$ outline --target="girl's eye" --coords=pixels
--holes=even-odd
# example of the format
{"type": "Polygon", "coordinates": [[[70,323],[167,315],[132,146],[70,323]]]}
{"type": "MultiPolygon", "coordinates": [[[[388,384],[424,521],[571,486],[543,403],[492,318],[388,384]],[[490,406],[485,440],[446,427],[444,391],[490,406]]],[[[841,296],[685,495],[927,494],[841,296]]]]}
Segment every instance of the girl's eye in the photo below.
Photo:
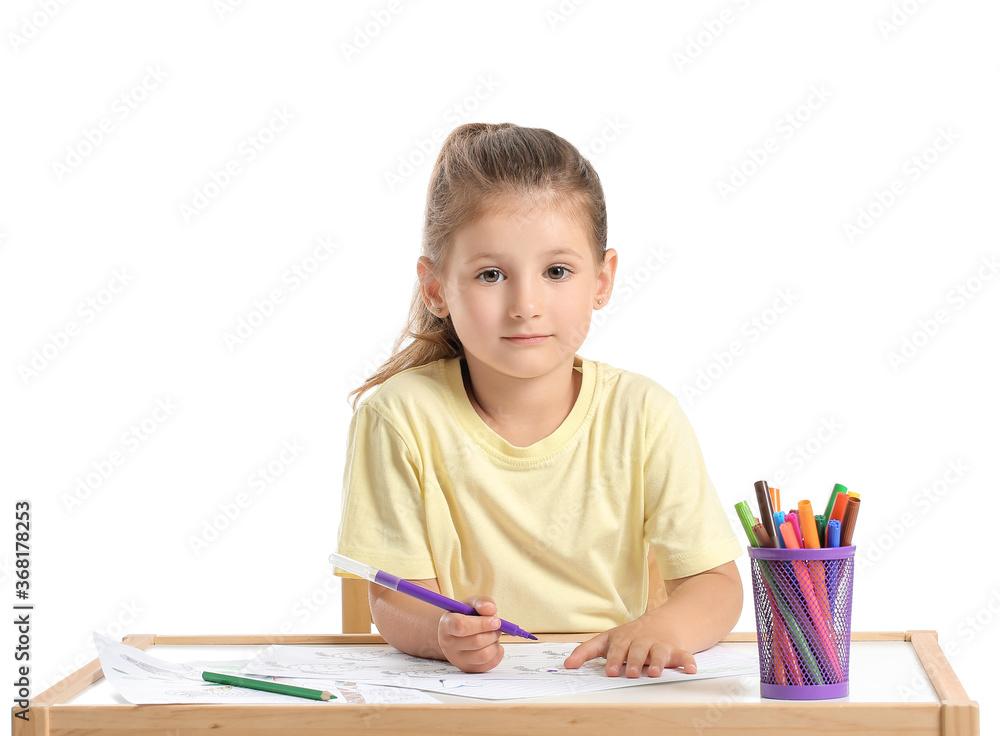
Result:
{"type": "Polygon", "coordinates": [[[497,269],[488,269],[477,275],[477,278],[487,283],[497,283],[505,278],[501,272],[497,269]]]}
{"type": "Polygon", "coordinates": [[[553,266],[548,269],[549,276],[555,280],[565,280],[571,271],[565,266],[559,266],[553,266]]]}

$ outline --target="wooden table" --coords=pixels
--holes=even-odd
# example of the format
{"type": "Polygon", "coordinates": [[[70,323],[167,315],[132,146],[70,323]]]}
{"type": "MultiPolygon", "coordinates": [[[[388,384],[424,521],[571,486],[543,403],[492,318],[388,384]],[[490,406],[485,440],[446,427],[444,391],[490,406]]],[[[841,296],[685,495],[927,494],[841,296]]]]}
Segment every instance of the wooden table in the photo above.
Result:
{"type": "MultiPolygon", "coordinates": [[[[105,733],[120,736],[229,736],[252,735],[315,736],[321,733],[416,734],[495,736],[544,735],[555,733],[590,734],[742,736],[746,734],[809,734],[813,736],[887,736],[894,733],[921,736],[975,736],[979,735],[979,703],[970,700],[938,645],[935,631],[855,632],[852,637],[849,698],[820,701],[779,701],[760,698],[758,677],[727,678],[656,684],[561,697],[490,701],[431,693],[439,704],[335,705],[306,702],[300,705],[207,705],[199,704],[135,705],[126,703],[105,680],[97,659],[31,700],[28,723],[12,716],[14,736],[93,736],[105,733]]],[[[168,661],[251,658],[269,644],[384,644],[382,637],[368,633],[322,636],[183,636],[131,635],[123,641],[168,661]]],[[[732,633],[723,640],[723,646],[756,655],[756,635],[732,633]]],[[[589,635],[542,635],[542,641],[581,641],[589,635]]],[[[511,639],[504,646],[515,646],[523,640],[511,639]]]]}

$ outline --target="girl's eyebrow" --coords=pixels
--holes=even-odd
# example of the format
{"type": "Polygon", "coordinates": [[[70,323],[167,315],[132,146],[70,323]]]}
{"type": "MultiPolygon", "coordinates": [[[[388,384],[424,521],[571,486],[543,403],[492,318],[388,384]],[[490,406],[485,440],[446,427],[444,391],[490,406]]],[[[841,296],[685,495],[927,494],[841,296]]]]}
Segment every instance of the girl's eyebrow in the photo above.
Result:
{"type": "MultiPolygon", "coordinates": [[[[543,258],[565,255],[581,257],[577,251],[566,249],[553,249],[542,254],[543,258]]],[[[503,257],[499,254],[488,252],[482,252],[477,254],[465,261],[466,264],[483,259],[498,259],[503,257]]]]}

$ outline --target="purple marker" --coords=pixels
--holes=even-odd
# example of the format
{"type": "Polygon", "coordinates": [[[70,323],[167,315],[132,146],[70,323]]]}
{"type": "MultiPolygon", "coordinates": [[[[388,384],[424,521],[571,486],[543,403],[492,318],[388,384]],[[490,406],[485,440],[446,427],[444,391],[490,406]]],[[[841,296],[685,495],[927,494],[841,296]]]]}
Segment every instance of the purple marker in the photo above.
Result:
{"type": "MultiPolygon", "coordinates": [[[[347,557],[335,553],[330,555],[329,560],[337,567],[379,585],[405,594],[450,612],[454,612],[469,615],[480,615],[473,607],[434,592],[415,584],[347,557]]],[[[528,639],[537,640],[535,636],[506,620],[500,619],[501,625],[499,630],[503,633],[528,639]]]]}

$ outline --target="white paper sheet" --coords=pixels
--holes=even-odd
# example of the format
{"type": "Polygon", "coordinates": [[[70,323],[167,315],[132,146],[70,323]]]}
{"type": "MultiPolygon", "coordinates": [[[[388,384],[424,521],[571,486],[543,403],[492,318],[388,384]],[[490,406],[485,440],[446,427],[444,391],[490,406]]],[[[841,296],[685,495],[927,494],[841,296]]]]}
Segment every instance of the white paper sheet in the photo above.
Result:
{"type": "Polygon", "coordinates": [[[645,669],[639,678],[609,677],[605,674],[605,659],[591,660],[578,669],[565,669],[562,664],[578,643],[532,643],[507,645],[502,663],[488,673],[466,674],[450,663],[407,655],[391,647],[364,645],[321,647],[278,645],[269,647],[248,663],[241,674],[249,676],[292,676],[300,678],[338,678],[489,699],[501,699],[560,695],[676,681],[759,674],[757,658],[717,646],[695,655],[698,670],[697,674],[687,674],[680,670],[666,670],[657,678],[647,677],[645,669]]]}
{"type": "Polygon", "coordinates": [[[311,679],[307,681],[289,677],[271,677],[275,682],[329,691],[337,697],[328,701],[317,701],[291,696],[206,682],[200,675],[205,670],[226,674],[239,674],[247,664],[246,660],[230,661],[195,661],[184,663],[167,662],[153,657],[142,650],[115,641],[95,632],[94,638],[105,677],[128,702],[136,704],[198,703],[293,704],[315,704],[436,703],[433,698],[417,690],[354,682],[349,679],[311,679]]]}

